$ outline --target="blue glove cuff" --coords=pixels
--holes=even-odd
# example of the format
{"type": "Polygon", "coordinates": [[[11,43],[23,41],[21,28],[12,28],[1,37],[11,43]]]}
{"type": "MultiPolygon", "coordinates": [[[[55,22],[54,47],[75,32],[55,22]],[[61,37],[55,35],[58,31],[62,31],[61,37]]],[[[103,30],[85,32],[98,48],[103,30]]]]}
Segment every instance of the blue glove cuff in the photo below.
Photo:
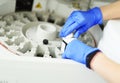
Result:
{"type": "Polygon", "coordinates": [[[93,53],[99,50],[98,48],[89,47],[89,45],[86,49],[84,56],[86,56],[84,58],[84,62],[82,63],[87,64],[86,62],[86,58],[93,53]]]}
{"type": "Polygon", "coordinates": [[[102,24],[103,22],[103,18],[101,9],[99,7],[95,7],[91,9],[90,8],[90,12],[93,12],[95,16],[96,19],[97,17],[96,24],[102,24]]]}
{"type": "Polygon", "coordinates": [[[95,55],[96,55],[97,52],[100,52],[100,50],[96,50],[94,51],[88,55],[87,54],[86,61],[86,68],[87,66],[90,70],[91,68],[90,63],[95,55]]]}

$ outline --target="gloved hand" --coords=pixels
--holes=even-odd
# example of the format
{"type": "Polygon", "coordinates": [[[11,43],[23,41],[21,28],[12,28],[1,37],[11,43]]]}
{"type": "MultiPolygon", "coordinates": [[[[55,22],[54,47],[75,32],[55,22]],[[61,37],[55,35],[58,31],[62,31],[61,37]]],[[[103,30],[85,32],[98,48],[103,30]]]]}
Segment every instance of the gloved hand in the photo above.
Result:
{"type": "Polygon", "coordinates": [[[84,33],[85,32],[91,27],[94,25],[98,24],[102,24],[102,14],[100,8],[96,7],[87,11],[74,11],[68,18],[59,35],[61,36],[59,37],[64,37],[73,32],[75,32],[74,37],[78,38],[80,34],[84,33]]]}
{"type": "Polygon", "coordinates": [[[66,48],[62,56],[62,58],[67,59],[71,59],[80,63],[82,63],[86,65],[86,59],[88,55],[97,51],[99,51],[99,49],[98,48],[94,48],[89,46],[85,44],[79,40],[77,39],[72,40],[69,44],[68,42],[68,45],[66,47],[66,48]]]}

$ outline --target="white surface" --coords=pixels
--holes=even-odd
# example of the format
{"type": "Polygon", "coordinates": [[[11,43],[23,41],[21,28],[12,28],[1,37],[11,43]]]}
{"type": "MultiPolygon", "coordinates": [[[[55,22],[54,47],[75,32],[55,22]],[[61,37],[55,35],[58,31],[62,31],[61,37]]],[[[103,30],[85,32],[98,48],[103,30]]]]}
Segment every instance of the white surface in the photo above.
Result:
{"type": "Polygon", "coordinates": [[[15,6],[16,0],[0,0],[0,15],[2,15],[16,11],[15,10],[15,6]]]}
{"type": "MultiPolygon", "coordinates": [[[[99,77],[96,73],[88,69],[84,66],[82,64],[69,60],[59,59],[41,58],[35,57],[15,56],[13,53],[13,56],[9,55],[0,56],[0,82],[6,81],[6,83],[106,83],[103,79],[99,77]]],[[[0,47],[0,48],[4,49],[1,47],[0,47]]]]}
{"type": "Polygon", "coordinates": [[[120,48],[119,50],[120,46],[120,20],[110,20],[107,24],[105,28],[104,27],[103,37],[102,37],[98,46],[106,55],[107,56],[113,60],[119,63],[120,63],[120,48]]]}

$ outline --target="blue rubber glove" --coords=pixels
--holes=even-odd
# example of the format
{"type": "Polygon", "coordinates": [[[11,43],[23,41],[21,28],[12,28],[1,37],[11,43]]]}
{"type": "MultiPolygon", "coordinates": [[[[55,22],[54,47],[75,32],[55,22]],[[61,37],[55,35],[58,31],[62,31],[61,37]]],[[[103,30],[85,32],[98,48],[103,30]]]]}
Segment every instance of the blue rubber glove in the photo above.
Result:
{"type": "Polygon", "coordinates": [[[68,42],[68,45],[66,47],[66,48],[62,56],[62,58],[67,59],[71,59],[80,63],[82,63],[86,65],[86,58],[89,54],[94,52],[98,50],[98,48],[94,48],[89,46],[85,44],[79,40],[77,39],[72,40],[69,44],[68,42]]]}
{"type": "Polygon", "coordinates": [[[75,32],[74,37],[78,38],[80,34],[84,33],[85,32],[91,27],[94,25],[98,24],[102,24],[102,13],[100,9],[101,8],[96,7],[87,11],[74,11],[68,18],[59,35],[61,36],[59,37],[64,37],[73,32],[75,32]]]}

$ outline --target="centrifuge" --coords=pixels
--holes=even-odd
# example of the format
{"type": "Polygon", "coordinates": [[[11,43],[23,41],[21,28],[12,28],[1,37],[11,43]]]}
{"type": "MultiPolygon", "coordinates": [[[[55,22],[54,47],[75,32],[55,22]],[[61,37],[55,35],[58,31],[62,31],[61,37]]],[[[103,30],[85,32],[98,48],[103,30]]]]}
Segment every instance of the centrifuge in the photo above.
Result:
{"type": "MultiPolygon", "coordinates": [[[[82,64],[71,60],[63,59],[61,58],[62,52],[61,47],[62,41],[60,37],[59,39],[59,33],[62,26],[65,22],[66,19],[73,10],[79,10],[77,9],[86,10],[89,8],[90,2],[92,0],[0,0],[0,83],[81,83],[79,82],[86,83],[106,83],[106,81],[96,73],[93,71],[87,68],[82,64]]],[[[100,39],[102,35],[102,31],[100,27],[97,25],[92,28],[87,32],[83,34],[79,37],[79,39],[88,45],[95,47],[97,46],[100,39]]]]}

